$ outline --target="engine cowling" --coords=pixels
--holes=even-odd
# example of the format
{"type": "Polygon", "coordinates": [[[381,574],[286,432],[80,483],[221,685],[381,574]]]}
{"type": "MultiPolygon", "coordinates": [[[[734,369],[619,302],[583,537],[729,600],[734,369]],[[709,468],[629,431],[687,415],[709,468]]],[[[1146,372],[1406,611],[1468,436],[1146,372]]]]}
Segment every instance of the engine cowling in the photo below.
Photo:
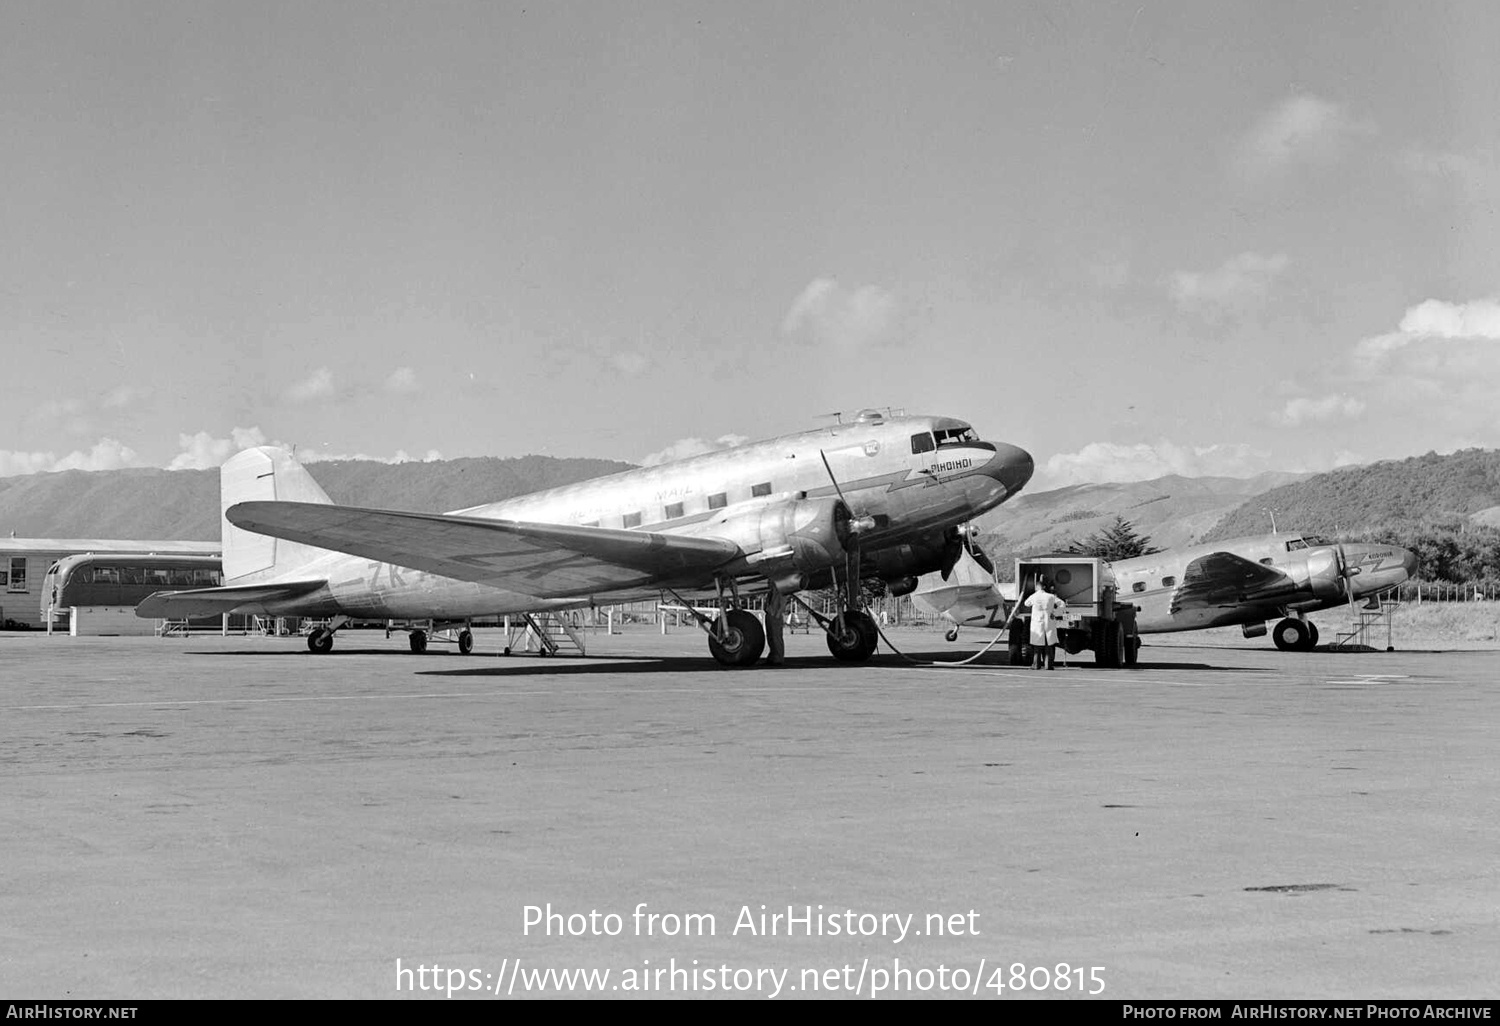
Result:
{"type": "Polygon", "coordinates": [[[845,541],[849,535],[851,516],[846,506],[836,498],[805,499],[789,498],[746,507],[730,508],[704,526],[705,532],[734,541],[744,553],[745,569],[775,579],[783,579],[818,571],[842,562],[846,554],[845,541]]]}
{"type": "Polygon", "coordinates": [[[1300,589],[1305,589],[1318,599],[1338,598],[1344,594],[1343,576],[1337,551],[1330,548],[1311,551],[1303,563],[1290,565],[1285,568],[1300,589]]]}

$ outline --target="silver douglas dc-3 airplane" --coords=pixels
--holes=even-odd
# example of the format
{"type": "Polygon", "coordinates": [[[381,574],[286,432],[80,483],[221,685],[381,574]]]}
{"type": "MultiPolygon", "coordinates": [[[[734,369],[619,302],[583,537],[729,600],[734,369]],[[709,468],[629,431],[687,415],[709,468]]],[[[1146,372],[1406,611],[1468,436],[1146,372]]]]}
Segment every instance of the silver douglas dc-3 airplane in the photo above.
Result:
{"type": "MultiPolygon", "coordinates": [[[[1176,632],[1239,625],[1247,638],[1265,635],[1267,619],[1282,617],[1270,633],[1277,649],[1309,650],[1318,643],[1318,627],[1305,617],[1308,613],[1359,602],[1404,582],[1416,568],[1415,555],[1391,544],[1337,543],[1321,537],[1283,532],[1198,545],[1109,563],[1117,586],[1118,601],[1134,603],[1139,634],[1176,632]]],[[[924,577],[913,597],[958,626],[1004,627],[1010,603],[1016,599],[966,555],[946,581],[934,575],[924,577]]]]}
{"type": "MultiPolygon", "coordinates": [[[[700,616],[713,656],[725,666],[752,666],[765,647],[763,628],[754,614],[740,607],[739,592],[774,587],[784,594],[834,585],[840,603],[836,617],[817,617],[833,654],[843,662],[868,659],[879,640],[873,619],[860,608],[860,580],[879,577],[898,595],[915,589],[920,574],[949,570],[962,553],[961,524],[1015,496],[1033,475],[1033,457],[1015,446],[981,441],[968,423],[947,417],[895,416],[867,410],[848,422],[444,514],[377,510],[335,505],[291,454],[274,447],[251,448],[229,459],[221,469],[224,587],[157,593],[136,607],[141,617],[198,616],[235,611],[277,616],[329,617],[330,625],[308,636],[312,652],[330,651],[336,630],[353,618],[425,618],[462,625],[470,618],[646,599],[676,592],[714,592],[722,613],[715,619],[700,616]]],[[[459,650],[469,652],[473,640],[465,627],[459,650]]],[[[426,641],[413,632],[412,649],[421,652],[426,641]]]]}

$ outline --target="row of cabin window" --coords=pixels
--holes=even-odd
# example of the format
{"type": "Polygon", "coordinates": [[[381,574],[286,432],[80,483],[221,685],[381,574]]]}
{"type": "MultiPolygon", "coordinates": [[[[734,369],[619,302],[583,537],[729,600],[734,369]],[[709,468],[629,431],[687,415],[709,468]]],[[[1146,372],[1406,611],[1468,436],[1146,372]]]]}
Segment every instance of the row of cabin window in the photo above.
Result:
{"type": "MultiPolygon", "coordinates": [[[[1137,593],[1145,591],[1147,586],[1146,581],[1136,581],[1132,586],[1132,591],[1137,593]]],[[[1161,579],[1161,587],[1171,587],[1175,585],[1175,576],[1166,576],[1161,579]]]]}
{"type": "MultiPolygon", "coordinates": [[[[663,521],[672,521],[684,516],[684,503],[676,502],[663,507],[663,521]]],[[[708,495],[707,506],[709,510],[721,509],[728,505],[727,491],[708,495]]],[[[641,527],[643,520],[643,512],[637,511],[623,515],[623,527],[627,529],[641,527]]],[[[751,497],[764,497],[772,494],[772,485],[768,482],[754,484],[751,489],[751,497]]],[[[596,520],[579,525],[587,527],[600,527],[600,521],[596,520]]]]}

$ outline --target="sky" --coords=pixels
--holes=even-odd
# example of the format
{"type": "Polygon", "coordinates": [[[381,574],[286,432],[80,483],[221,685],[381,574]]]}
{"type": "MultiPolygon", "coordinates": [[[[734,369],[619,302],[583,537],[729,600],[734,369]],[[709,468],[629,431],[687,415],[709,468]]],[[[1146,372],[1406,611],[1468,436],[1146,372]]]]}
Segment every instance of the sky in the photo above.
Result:
{"type": "Polygon", "coordinates": [[[70,469],[213,467],[245,444],[293,444],[304,460],[357,456],[392,460],[540,454],[649,462],[827,424],[833,412],[878,407],[964,418],[986,438],[1025,446],[1038,461],[1032,490],[1087,481],[1311,470],[1500,443],[1500,13],[1495,3],[976,2],[428,3],[8,2],[0,23],[0,476],[70,469]]]}

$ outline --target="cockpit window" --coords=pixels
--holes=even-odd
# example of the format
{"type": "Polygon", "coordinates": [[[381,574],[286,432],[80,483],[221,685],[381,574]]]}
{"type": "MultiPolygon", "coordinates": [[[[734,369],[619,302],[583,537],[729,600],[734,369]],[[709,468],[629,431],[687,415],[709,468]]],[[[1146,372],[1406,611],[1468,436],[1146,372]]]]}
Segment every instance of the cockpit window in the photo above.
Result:
{"type": "Polygon", "coordinates": [[[948,428],[947,431],[932,432],[938,436],[938,449],[947,446],[967,446],[980,440],[980,433],[973,428],[948,428]]]}
{"type": "Polygon", "coordinates": [[[979,437],[972,427],[963,427],[944,430],[939,430],[935,432],[938,447],[968,444],[980,441],[979,437]]]}
{"type": "Polygon", "coordinates": [[[1302,536],[1305,543],[1310,546],[1327,546],[1335,544],[1332,540],[1324,536],[1318,535],[1302,536]]]}
{"type": "Polygon", "coordinates": [[[936,448],[931,434],[924,432],[911,435],[911,450],[913,454],[917,454],[932,451],[936,448]]]}
{"type": "Polygon", "coordinates": [[[1288,541],[1286,544],[1286,550],[1290,552],[1308,548],[1307,542],[1300,538],[1296,538],[1288,541]]]}

